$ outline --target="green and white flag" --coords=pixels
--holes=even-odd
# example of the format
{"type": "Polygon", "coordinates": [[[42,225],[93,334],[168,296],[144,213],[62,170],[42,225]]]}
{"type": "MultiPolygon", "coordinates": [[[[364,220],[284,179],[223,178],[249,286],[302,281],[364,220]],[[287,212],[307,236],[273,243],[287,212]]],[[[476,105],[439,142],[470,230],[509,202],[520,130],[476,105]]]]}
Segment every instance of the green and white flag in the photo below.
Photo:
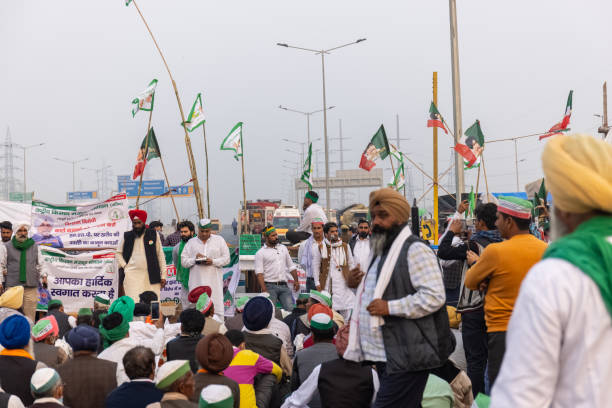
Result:
{"type": "Polygon", "coordinates": [[[201,125],[205,123],[202,100],[201,97],[201,93],[198,93],[188,117],[186,121],[185,126],[190,133],[201,125]]]}
{"type": "Polygon", "coordinates": [[[125,3],[126,7],[130,5],[132,1],[133,0],[126,0],[125,3]]]}
{"type": "Polygon", "coordinates": [[[223,141],[221,145],[220,150],[227,150],[234,151],[234,157],[238,162],[238,157],[242,157],[242,128],[243,122],[238,122],[232,129],[223,141]]]}
{"type": "Polygon", "coordinates": [[[146,111],[153,111],[155,89],[157,85],[157,79],[153,79],[149,84],[147,88],[136,98],[132,102],[133,106],[132,111],[133,118],[139,110],[146,111]]]}
{"type": "Polygon", "coordinates": [[[473,185],[469,194],[468,205],[469,203],[468,212],[468,216],[470,217],[474,217],[474,213],[476,206],[476,197],[474,192],[473,185]]]}
{"type": "Polygon", "coordinates": [[[405,187],[405,172],[404,165],[403,161],[400,161],[395,173],[392,179],[388,185],[390,187],[398,191],[405,187]]]}
{"type": "Polygon", "coordinates": [[[309,190],[312,190],[312,172],[313,174],[312,167],[312,143],[310,143],[308,151],[308,155],[304,163],[303,168],[303,172],[301,177],[301,181],[302,181],[307,185],[308,185],[309,190]]]}

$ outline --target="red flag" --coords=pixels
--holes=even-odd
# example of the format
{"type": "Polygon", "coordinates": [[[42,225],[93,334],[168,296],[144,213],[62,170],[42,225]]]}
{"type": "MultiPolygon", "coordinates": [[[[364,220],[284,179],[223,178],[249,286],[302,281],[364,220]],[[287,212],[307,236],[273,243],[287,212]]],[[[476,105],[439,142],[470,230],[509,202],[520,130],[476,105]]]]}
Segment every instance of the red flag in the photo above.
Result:
{"type": "Polygon", "coordinates": [[[447,134],[449,133],[448,132],[445,126],[442,118],[436,106],[432,101],[431,103],[429,113],[429,118],[427,122],[427,127],[436,127],[440,128],[447,134]]]}

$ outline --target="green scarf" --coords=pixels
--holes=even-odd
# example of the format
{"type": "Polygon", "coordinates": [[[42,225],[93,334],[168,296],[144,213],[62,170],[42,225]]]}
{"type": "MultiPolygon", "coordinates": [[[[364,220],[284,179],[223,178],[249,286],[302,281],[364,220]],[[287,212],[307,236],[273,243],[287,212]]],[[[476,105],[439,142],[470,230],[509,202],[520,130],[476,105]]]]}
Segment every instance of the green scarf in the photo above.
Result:
{"type": "Polygon", "coordinates": [[[177,258],[177,262],[175,265],[177,272],[177,278],[181,283],[185,289],[188,289],[189,277],[190,269],[182,266],[181,256],[184,248],[187,243],[181,239],[179,246],[178,254],[177,258]]]}
{"type": "Polygon", "coordinates": [[[20,256],[19,275],[19,279],[21,283],[26,283],[26,251],[36,243],[33,239],[29,238],[22,242],[18,241],[14,235],[11,240],[13,245],[17,250],[21,251],[20,256]]]}
{"type": "Polygon", "coordinates": [[[544,254],[543,259],[550,258],[562,259],[574,265],[591,278],[597,285],[608,310],[612,317],[612,244],[608,239],[612,234],[612,216],[596,216],[579,225],[574,232],[551,244],[544,254]]]}

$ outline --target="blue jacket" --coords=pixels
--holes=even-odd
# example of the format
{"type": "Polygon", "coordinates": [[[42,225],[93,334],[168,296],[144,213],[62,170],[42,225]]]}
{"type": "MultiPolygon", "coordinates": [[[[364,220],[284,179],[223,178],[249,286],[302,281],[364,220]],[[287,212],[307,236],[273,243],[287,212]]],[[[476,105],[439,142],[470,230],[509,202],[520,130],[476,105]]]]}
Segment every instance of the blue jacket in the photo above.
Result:
{"type": "Polygon", "coordinates": [[[106,399],[106,408],[122,408],[126,407],[133,408],[145,408],[148,404],[160,401],[163,395],[163,393],[157,388],[153,382],[137,380],[124,383],[110,393],[106,399]]]}

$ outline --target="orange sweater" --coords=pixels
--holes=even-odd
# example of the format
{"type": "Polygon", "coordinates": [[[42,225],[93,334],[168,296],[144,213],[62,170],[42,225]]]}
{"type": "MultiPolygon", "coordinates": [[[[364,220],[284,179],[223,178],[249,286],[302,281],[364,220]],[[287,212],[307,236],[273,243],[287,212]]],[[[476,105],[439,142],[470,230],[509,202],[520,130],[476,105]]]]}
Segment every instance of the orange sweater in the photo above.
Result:
{"type": "Polygon", "coordinates": [[[465,278],[465,286],[470,289],[476,290],[483,280],[490,279],[487,291],[486,290],[484,309],[488,332],[495,332],[506,331],[522,281],[531,267],[540,260],[548,245],[530,234],[519,234],[506,241],[491,244],[486,247],[478,260],[467,272],[465,278]]]}

